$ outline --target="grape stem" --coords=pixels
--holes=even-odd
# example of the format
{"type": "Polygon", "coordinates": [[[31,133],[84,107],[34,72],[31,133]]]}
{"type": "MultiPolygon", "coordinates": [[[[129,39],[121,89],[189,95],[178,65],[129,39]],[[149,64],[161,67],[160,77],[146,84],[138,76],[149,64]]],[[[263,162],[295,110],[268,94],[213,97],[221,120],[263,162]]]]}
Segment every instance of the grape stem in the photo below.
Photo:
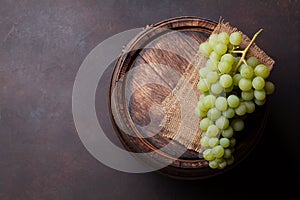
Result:
{"type": "Polygon", "coordinates": [[[234,50],[230,52],[233,53],[241,53],[242,55],[234,70],[234,74],[235,74],[239,66],[243,63],[247,65],[247,63],[245,59],[245,57],[249,49],[254,42],[257,37],[263,30],[264,29],[260,29],[259,31],[255,33],[253,37],[247,46],[244,50],[234,50]]]}

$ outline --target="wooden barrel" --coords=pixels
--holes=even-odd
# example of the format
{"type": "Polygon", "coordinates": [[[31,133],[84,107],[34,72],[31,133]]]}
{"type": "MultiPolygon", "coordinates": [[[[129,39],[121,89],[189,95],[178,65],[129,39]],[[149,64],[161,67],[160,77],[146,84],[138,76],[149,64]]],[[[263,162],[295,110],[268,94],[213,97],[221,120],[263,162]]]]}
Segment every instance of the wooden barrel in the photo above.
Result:
{"type": "Polygon", "coordinates": [[[183,179],[201,179],[211,177],[227,171],[233,168],[249,154],[259,139],[262,132],[263,125],[266,118],[265,110],[258,110],[251,116],[246,119],[246,129],[237,138],[237,142],[236,149],[234,153],[235,161],[233,165],[228,166],[224,169],[212,169],[208,166],[208,162],[199,156],[199,152],[187,149],[182,155],[177,153],[182,149],[183,145],[165,136],[165,131],[164,127],[158,127],[162,120],[160,110],[154,108],[160,105],[176,86],[181,76],[183,76],[187,67],[197,52],[200,43],[206,40],[217,25],[217,22],[211,20],[189,16],[184,16],[170,19],[148,26],[127,45],[117,61],[111,78],[110,97],[114,102],[114,107],[111,111],[112,118],[119,137],[125,148],[129,151],[142,153],[155,152],[141,161],[150,165],[153,163],[171,163],[163,168],[156,171],[171,177],[183,179]],[[166,72],[172,68],[176,73],[171,74],[166,72]],[[149,126],[154,120],[158,120],[155,126],[149,126]],[[148,125],[147,129],[142,128],[148,125]]]}

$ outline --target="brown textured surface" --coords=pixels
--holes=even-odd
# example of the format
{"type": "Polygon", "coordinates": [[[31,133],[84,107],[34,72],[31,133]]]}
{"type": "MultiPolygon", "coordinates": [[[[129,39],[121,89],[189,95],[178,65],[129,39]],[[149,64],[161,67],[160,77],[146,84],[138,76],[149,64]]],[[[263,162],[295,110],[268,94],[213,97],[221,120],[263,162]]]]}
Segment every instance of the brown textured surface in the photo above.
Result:
{"type": "MultiPolygon", "coordinates": [[[[245,0],[239,1],[201,1],[197,0],[187,1],[155,0],[147,1],[133,0],[127,1],[105,0],[98,1],[90,0],[66,0],[42,1],[32,0],[16,1],[2,0],[0,8],[0,170],[0,200],[37,200],[112,199],[178,199],[190,197],[213,199],[220,197],[224,199],[255,197],[264,192],[269,195],[292,194],[294,190],[284,189],[291,183],[290,179],[298,180],[299,170],[299,138],[298,124],[299,105],[299,0],[252,1],[245,0]],[[265,28],[256,41],[277,62],[271,78],[277,83],[277,90],[269,104],[269,115],[263,139],[251,156],[233,171],[218,178],[194,182],[176,181],[153,173],[141,174],[129,174],[116,171],[105,166],[94,159],[85,149],[79,139],[74,126],[71,110],[71,96],[74,79],[77,71],[84,58],[98,43],[119,32],[132,28],[140,27],[172,17],[185,15],[199,16],[218,20],[220,16],[251,36],[260,28],[265,28]]],[[[101,92],[107,92],[107,84],[112,68],[102,77],[97,97],[98,106],[105,109],[107,104],[100,100],[101,92]]],[[[99,114],[101,124],[108,133],[113,132],[107,111],[99,114]]],[[[108,135],[115,142],[119,141],[112,135],[108,135]]]]}

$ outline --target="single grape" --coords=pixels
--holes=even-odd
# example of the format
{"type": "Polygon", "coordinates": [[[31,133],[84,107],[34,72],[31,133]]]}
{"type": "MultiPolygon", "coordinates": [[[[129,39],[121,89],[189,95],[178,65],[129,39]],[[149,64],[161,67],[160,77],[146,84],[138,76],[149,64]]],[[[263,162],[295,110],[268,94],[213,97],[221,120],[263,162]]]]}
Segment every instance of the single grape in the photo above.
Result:
{"type": "Polygon", "coordinates": [[[229,124],[229,120],[225,117],[224,116],[220,116],[215,122],[215,124],[218,128],[223,130],[224,129],[228,128],[229,124]]]}
{"type": "Polygon", "coordinates": [[[236,119],[234,119],[231,123],[231,127],[232,127],[234,131],[240,131],[244,129],[244,124],[243,120],[242,120],[238,118],[236,119]]]}
{"type": "Polygon", "coordinates": [[[265,84],[265,85],[264,89],[267,95],[269,95],[273,93],[274,93],[275,89],[275,85],[271,82],[270,81],[266,81],[265,84]]]}
{"type": "Polygon", "coordinates": [[[207,136],[203,136],[202,138],[201,136],[200,143],[202,147],[209,147],[209,139],[211,139],[207,136]]]}
{"type": "Polygon", "coordinates": [[[204,111],[201,111],[197,106],[195,109],[195,114],[200,117],[204,117],[208,114],[204,111]]]}
{"type": "Polygon", "coordinates": [[[219,143],[219,139],[217,137],[213,137],[209,139],[208,144],[209,142],[209,147],[214,147],[218,145],[219,143]]]}
{"type": "Polygon", "coordinates": [[[218,146],[215,146],[212,148],[212,152],[215,157],[217,158],[221,158],[224,154],[224,148],[220,145],[216,145],[218,146]]]}
{"type": "MultiPolygon", "coordinates": [[[[226,158],[230,158],[232,156],[232,152],[231,149],[227,148],[224,149],[224,155],[223,156],[226,160],[226,158]]],[[[229,144],[230,146],[230,142],[229,140],[229,144]]],[[[222,139],[223,139],[223,138],[222,137],[222,139]]]]}
{"type": "Polygon", "coordinates": [[[232,156],[226,159],[227,165],[230,165],[234,163],[234,157],[232,156]]]}
{"type": "Polygon", "coordinates": [[[242,69],[246,67],[247,67],[247,65],[243,63],[243,64],[240,65],[238,69],[238,70],[240,73],[242,69]]]}
{"type": "Polygon", "coordinates": [[[232,127],[230,125],[228,128],[222,131],[221,135],[226,138],[231,138],[233,136],[234,132],[232,127]]]}
{"type": "Polygon", "coordinates": [[[221,62],[226,62],[230,64],[232,67],[233,63],[234,65],[235,59],[230,53],[226,53],[228,54],[224,54],[221,58],[221,62]]]}
{"type": "Polygon", "coordinates": [[[209,109],[214,107],[215,105],[216,97],[213,95],[209,95],[205,96],[203,100],[204,104],[205,107],[209,109]]]}
{"type": "Polygon", "coordinates": [[[265,85],[265,81],[262,77],[258,76],[256,77],[252,80],[252,84],[253,88],[257,90],[261,90],[263,89],[265,85]]]}
{"type": "Polygon", "coordinates": [[[228,62],[224,61],[220,61],[222,62],[219,62],[218,66],[218,70],[219,70],[221,74],[225,74],[230,72],[232,68],[232,65],[228,62]]]}
{"type": "Polygon", "coordinates": [[[236,140],[233,136],[231,139],[230,137],[230,146],[233,147],[236,145],[236,140]]]}
{"type": "Polygon", "coordinates": [[[214,137],[218,136],[220,130],[219,129],[216,125],[213,124],[211,125],[207,128],[206,135],[209,137],[214,137]]]}
{"type": "Polygon", "coordinates": [[[207,73],[211,71],[208,67],[203,67],[199,69],[199,74],[201,78],[206,78],[207,73]]]}
{"type": "Polygon", "coordinates": [[[253,68],[249,66],[246,66],[242,68],[240,72],[241,76],[248,79],[251,79],[254,73],[254,72],[253,68]]]}
{"type": "Polygon", "coordinates": [[[213,71],[209,72],[208,71],[206,78],[206,80],[210,83],[215,83],[219,78],[219,76],[217,72],[213,71]]]}
{"type": "Polygon", "coordinates": [[[206,62],[206,65],[205,66],[209,69],[211,70],[209,71],[217,71],[218,69],[218,64],[219,62],[215,60],[208,59],[206,62]]]}
{"type": "MultiPolygon", "coordinates": [[[[212,161],[209,161],[209,167],[213,169],[214,169],[218,168],[219,164],[214,160],[210,160],[212,161]]],[[[227,160],[227,162],[228,162],[228,161],[227,160]]]]}
{"type": "Polygon", "coordinates": [[[222,112],[222,115],[229,119],[235,116],[235,110],[232,108],[228,107],[225,111],[222,112]]]}
{"type": "Polygon", "coordinates": [[[246,62],[247,62],[247,64],[253,68],[259,64],[259,62],[257,58],[253,56],[251,57],[249,57],[246,62]]]}
{"type": "Polygon", "coordinates": [[[224,32],[222,32],[218,34],[218,41],[226,45],[229,43],[229,37],[228,33],[224,32]]]}
{"type": "Polygon", "coordinates": [[[236,46],[240,45],[240,44],[242,40],[242,35],[238,32],[234,32],[230,34],[229,40],[232,45],[236,46]]]}
{"type": "Polygon", "coordinates": [[[206,79],[202,78],[203,79],[200,79],[197,85],[198,90],[199,90],[203,93],[208,92],[210,87],[210,85],[206,79]]]}
{"type": "Polygon", "coordinates": [[[254,72],[256,76],[260,76],[265,79],[269,76],[270,72],[269,68],[266,66],[262,64],[257,65],[254,69],[254,72]]]}
{"type": "Polygon", "coordinates": [[[210,54],[209,59],[213,60],[218,61],[220,60],[221,56],[214,51],[213,50],[210,54]]]}
{"type": "Polygon", "coordinates": [[[238,86],[239,82],[240,81],[242,77],[240,73],[236,73],[233,77],[233,84],[236,86],[238,86]]]}
{"type": "Polygon", "coordinates": [[[200,44],[199,49],[200,52],[207,57],[209,57],[210,54],[213,50],[209,44],[208,42],[204,42],[200,44]]]}
{"type": "Polygon", "coordinates": [[[234,85],[232,84],[230,87],[226,88],[225,87],[225,92],[228,93],[229,93],[234,89],[234,85]]]}
{"type": "Polygon", "coordinates": [[[249,91],[242,91],[241,94],[241,98],[246,101],[249,101],[253,99],[254,97],[254,92],[251,88],[249,91]]]}
{"type": "Polygon", "coordinates": [[[219,141],[220,145],[225,148],[229,147],[230,145],[230,140],[227,138],[221,138],[219,141]]]}
{"type": "Polygon", "coordinates": [[[206,117],[206,118],[201,119],[199,126],[202,131],[206,131],[209,126],[213,124],[213,120],[212,122],[209,118],[206,117]]]}
{"type": "Polygon", "coordinates": [[[243,91],[249,91],[252,87],[252,83],[250,79],[242,78],[241,78],[239,82],[239,86],[238,84],[239,88],[243,91]]]}
{"type": "Polygon", "coordinates": [[[214,50],[217,54],[222,55],[224,55],[226,53],[227,49],[227,45],[226,45],[222,43],[219,43],[214,46],[214,50]]]}
{"type": "Polygon", "coordinates": [[[222,160],[224,161],[218,163],[218,169],[224,169],[227,165],[227,161],[226,160],[222,160]]]}
{"type": "Polygon", "coordinates": [[[245,106],[244,102],[241,102],[239,106],[236,108],[235,107],[235,112],[238,116],[242,116],[246,114],[247,110],[246,106],[245,106]]]}
{"type": "Polygon", "coordinates": [[[216,95],[221,94],[224,89],[220,84],[221,83],[217,82],[212,84],[211,83],[210,91],[211,93],[216,95]]]}
{"type": "Polygon", "coordinates": [[[253,113],[255,110],[255,103],[252,101],[244,101],[244,105],[246,106],[247,113],[253,113]]]}
{"type": "Polygon", "coordinates": [[[233,83],[232,77],[228,74],[224,74],[220,76],[220,80],[219,82],[222,87],[226,88],[230,87],[233,83]]]}
{"type": "Polygon", "coordinates": [[[240,102],[239,98],[235,95],[231,95],[227,98],[227,102],[228,104],[231,108],[235,108],[239,106],[240,102]]]}
{"type": "Polygon", "coordinates": [[[254,95],[255,99],[260,100],[258,101],[262,101],[265,100],[266,96],[266,92],[263,90],[254,90],[254,95]]]}
{"type": "Polygon", "coordinates": [[[259,106],[261,106],[265,104],[266,100],[267,99],[261,100],[254,99],[255,104],[259,106]]]}
{"type": "Polygon", "coordinates": [[[227,99],[224,97],[221,96],[217,98],[215,102],[215,106],[218,110],[223,111],[227,110],[228,105],[227,104],[227,99]]]}
{"type": "Polygon", "coordinates": [[[218,43],[218,34],[211,34],[209,38],[208,42],[212,48],[214,46],[218,43]]]}
{"type": "Polygon", "coordinates": [[[210,161],[214,160],[215,158],[214,153],[213,155],[212,149],[205,149],[203,152],[203,156],[205,160],[210,161]]]}

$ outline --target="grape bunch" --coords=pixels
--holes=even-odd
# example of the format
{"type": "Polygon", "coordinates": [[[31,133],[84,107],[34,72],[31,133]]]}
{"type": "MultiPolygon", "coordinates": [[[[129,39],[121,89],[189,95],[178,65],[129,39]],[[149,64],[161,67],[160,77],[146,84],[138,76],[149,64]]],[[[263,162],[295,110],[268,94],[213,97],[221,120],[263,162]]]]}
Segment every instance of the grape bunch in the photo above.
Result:
{"type": "Polygon", "coordinates": [[[263,64],[259,63],[259,60],[254,56],[246,58],[246,53],[255,39],[261,31],[261,30],[255,34],[247,47],[242,51],[239,46],[242,41],[242,35],[238,32],[234,32],[230,34],[223,32],[216,34],[211,34],[207,41],[200,44],[199,49],[200,53],[207,57],[206,65],[199,70],[200,78],[197,87],[202,94],[201,95],[196,108],[196,114],[201,118],[199,127],[202,131],[202,135],[200,141],[201,145],[204,149],[202,153],[203,158],[208,161],[211,168],[215,168],[222,169],[234,162],[234,158],[233,153],[236,142],[235,133],[244,130],[244,119],[247,114],[255,111],[256,106],[261,106],[266,102],[266,97],[274,92],[275,87],[272,82],[267,80],[270,74],[269,68],[263,64]]]}

